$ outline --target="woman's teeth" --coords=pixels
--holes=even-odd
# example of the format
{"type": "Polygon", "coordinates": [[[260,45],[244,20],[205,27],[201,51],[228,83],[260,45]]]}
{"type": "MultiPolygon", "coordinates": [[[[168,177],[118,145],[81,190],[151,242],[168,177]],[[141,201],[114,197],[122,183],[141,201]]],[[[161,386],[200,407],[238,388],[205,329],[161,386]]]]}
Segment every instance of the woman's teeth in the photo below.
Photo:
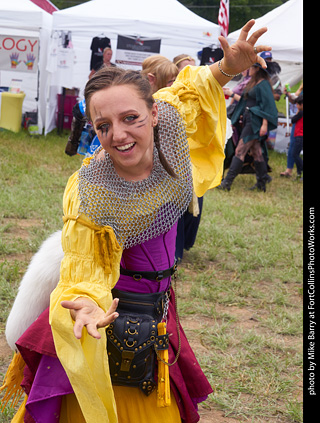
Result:
{"type": "Polygon", "coordinates": [[[123,146],[117,146],[116,149],[121,151],[125,151],[129,149],[134,146],[135,143],[134,142],[123,146]]]}

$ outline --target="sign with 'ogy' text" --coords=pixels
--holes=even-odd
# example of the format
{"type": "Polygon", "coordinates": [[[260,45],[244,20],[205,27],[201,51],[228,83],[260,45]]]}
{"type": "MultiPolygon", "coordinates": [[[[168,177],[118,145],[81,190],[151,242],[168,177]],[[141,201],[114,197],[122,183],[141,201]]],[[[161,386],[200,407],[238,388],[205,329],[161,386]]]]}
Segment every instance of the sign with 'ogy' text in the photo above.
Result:
{"type": "Polygon", "coordinates": [[[5,35],[0,35],[0,70],[5,70],[23,72],[37,72],[38,67],[39,45],[39,38],[33,37],[29,37],[5,35]]]}

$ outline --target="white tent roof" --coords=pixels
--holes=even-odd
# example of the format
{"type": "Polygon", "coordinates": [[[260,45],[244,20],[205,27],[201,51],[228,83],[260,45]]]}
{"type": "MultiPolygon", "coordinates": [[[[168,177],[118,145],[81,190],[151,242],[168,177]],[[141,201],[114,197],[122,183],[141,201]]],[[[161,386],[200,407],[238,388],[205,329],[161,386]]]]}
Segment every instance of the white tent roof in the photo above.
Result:
{"type": "Polygon", "coordinates": [[[7,28],[16,28],[20,30],[32,30],[37,31],[41,28],[51,25],[51,18],[49,14],[29,0],[0,0],[0,27],[2,32],[7,28]]]}
{"type": "MultiPolygon", "coordinates": [[[[167,36],[168,37],[174,34],[178,37],[179,35],[188,36],[184,30],[191,30],[197,32],[197,40],[201,39],[205,41],[215,40],[220,33],[219,26],[198,16],[176,0],[121,0],[117,1],[111,0],[93,0],[77,6],[62,10],[54,13],[54,27],[58,29],[65,29],[67,24],[68,29],[72,31],[78,28],[80,23],[84,31],[91,31],[97,28],[104,28],[105,32],[114,32],[119,33],[119,29],[129,33],[138,33],[143,30],[149,29],[154,34],[167,36]],[[211,37],[207,35],[204,33],[211,33],[211,37]]],[[[194,34],[190,34],[189,38],[193,38],[194,34]]]]}
{"type": "MultiPolygon", "coordinates": [[[[257,44],[263,44],[271,46],[274,60],[279,61],[286,61],[299,63],[303,62],[303,0],[288,0],[287,2],[271,11],[265,15],[257,19],[255,24],[253,30],[266,26],[269,30],[260,39],[257,44]]],[[[237,40],[241,30],[238,30],[229,34],[228,41],[233,43],[237,40]]]]}
{"type": "MultiPolygon", "coordinates": [[[[281,72],[279,75],[283,85],[287,83],[291,85],[298,83],[303,77],[303,0],[288,0],[287,2],[261,17],[257,19],[252,31],[266,26],[268,30],[259,40],[257,44],[267,45],[272,47],[272,52],[273,60],[279,63],[281,67],[281,72]]],[[[240,29],[229,34],[228,39],[229,43],[236,42],[240,33],[240,29]]]]}

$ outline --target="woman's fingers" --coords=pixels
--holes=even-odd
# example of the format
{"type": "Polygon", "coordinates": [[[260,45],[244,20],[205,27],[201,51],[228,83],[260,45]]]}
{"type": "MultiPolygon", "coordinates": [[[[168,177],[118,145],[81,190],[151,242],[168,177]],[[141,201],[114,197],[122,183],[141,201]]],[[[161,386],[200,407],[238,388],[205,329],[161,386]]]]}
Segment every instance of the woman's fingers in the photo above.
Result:
{"type": "Polygon", "coordinates": [[[257,30],[251,35],[247,41],[247,42],[253,46],[255,45],[258,40],[263,34],[267,32],[267,27],[264,27],[257,30]]]}
{"type": "Polygon", "coordinates": [[[257,30],[248,38],[249,33],[253,26],[254,26],[255,22],[254,20],[251,20],[245,24],[240,33],[239,38],[238,40],[242,41],[246,41],[254,47],[256,48],[256,52],[259,53],[263,51],[269,51],[273,49],[269,46],[264,45],[256,46],[255,45],[260,37],[268,31],[268,27],[263,27],[257,30]]]}
{"type": "Polygon", "coordinates": [[[87,331],[89,335],[90,335],[94,338],[99,339],[102,337],[97,329],[97,324],[95,323],[88,323],[86,326],[87,331]]]}
{"type": "Polygon", "coordinates": [[[267,65],[265,61],[261,56],[257,55],[257,63],[259,63],[265,70],[267,67],[267,65]]]}
{"type": "Polygon", "coordinates": [[[118,306],[119,300],[120,299],[116,298],[112,301],[112,303],[110,307],[103,317],[97,322],[97,327],[100,328],[105,327],[115,321],[119,314],[116,310],[118,306]]]}
{"type": "Polygon", "coordinates": [[[260,53],[264,51],[270,51],[273,49],[269,46],[263,45],[258,45],[260,46],[255,46],[257,53],[260,53]]]}
{"type": "Polygon", "coordinates": [[[118,306],[119,300],[120,299],[116,298],[112,301],[112,303],[106,314],[110,313],[111,314],[115,312],[118,306]]]}
{"type": "Polygon", "coordinates": [[[119,301],[116,297],[112,302],[110,307],[105,314],[102,309],[94,304],[91,300],[87,301],[86,300],[68,301],[62,301],[61,304],[63,307],[70,310],[73,320],[75,320],[74,327],[74,334],[77,339],[81,339],[83,327],[85,326],[89,334],[93,337],[97,339],[102,338],[97,328],[102,328],[107,326],[115,320],[119,315],[116,311],[119,301]]]}
{"type": "Polygon", "coordinates": [[[68,301],[66,300],[61,302],[62,307],[66,308],[70,310],[75,309],[73,310],[78,310],[84,306],[79,302],[72,301],[68,301]]]}
{"type": "Polygon", "coordinates": [[[113,313],[108,315],[107,314],[97,322],[96,326],[99,328],[105,327],[109,325],[116,320],[116,318],[120,315],[116,312],[113,313]]]}
{"type": "Polygon", "coordinates": [[[248,36],[248,34],[254,25],[256,20],[252,19],[246,23],[243,27],[240,32],[239,38],[237,38],[241,41],[246,41],[248,36]]]}
{"type": "Polygon", "coordinates": [[[222,36],[219,36],[218,39],[224,52],[225,55],[226,53],[226,52],[230,47],[228,42],[226,38],[222,36]]]}
{"type": "Polygon", "coordinates": [[[73,327],[74,334],[77,339],[80,339],[82,336],[82,330],[85,325],[83,321],[81,319],[77,319],[74,324],[74,329],[73,327]]]}

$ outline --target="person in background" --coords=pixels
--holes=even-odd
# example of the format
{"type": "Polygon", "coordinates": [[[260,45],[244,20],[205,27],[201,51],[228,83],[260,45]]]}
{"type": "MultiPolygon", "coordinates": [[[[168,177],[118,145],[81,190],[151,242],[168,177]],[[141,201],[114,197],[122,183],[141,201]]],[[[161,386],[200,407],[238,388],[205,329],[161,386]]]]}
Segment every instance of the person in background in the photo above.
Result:
{"type": "Polygon", "coordinates": [[[178,68],[179,72],[180,71],[187,65],[194,66],[196,65],[195,61],[193,58],[186,54],[181,54],[175,57],[174,56],[173,62],[178,68]]]}
{"type": "Polygon", "coordinates": [[[281,67],[280,66],[277,62],[273,61],[272,52],[270,51],[265,51],[260,54],[260,56],[264,59],[267,64],[267,70],[270,76],[272,88],[273,88],[274,97],[276,101],[279,101],[283,91],[281,81],[279,75],[281,71],[281,67]]]}
{"type": "MultiPolygon", "coordinates": [[[[231,98],[230,104],[227,109],[227,115],[230,120],[237,104],[240,100],[242,94],[251,78],[250,69],[248,69],[242,73],[243,78],[240,81],[232,90],[228,87],[224,87],[223,89],[226,96],[231,98]]],[[[236,148],[238,144],[240,135],[242,130],[242,121],[238,120],[232,124],[232,139],[228,140],[226,147],[226,153],[225,168],[229,167],[236,148]]],[[[243,167],[240,173],[252,173],[252,165],[254,169],[254,163],[252,163],[252,155],[250,149],[245,157],[243,167]]],[[[265,144],[266,143],[262,144],[263,155],[266,162],[268,169],[268,152],[265,144]]],[[[269,183],[273,180],[267,172],[266,177],[266,182],[269,183]]],[[[251,189],[254,189],[258,186],[254,185],[251,189]]]]}
{"type": "Polygon", "coordinates": [[[111,61],[113,53],[111,47],[106,47],[103,51],[103,62],[101,66],[96,69],[92,69],[89,75],[89,79],[93,76],[96,71],[103,67],[115,67],[117,66],[113,63],[111,61]]]}
{"type": "Polygon", "coordinates": [[[239,83],[234,87],[233,86],[232,92],[229,87],[224,87],[223,89],[226,95],[228,95],[231,99],[230,104],[237,103],[238,103],[245,88],[249,81],[251,77],[249,74],[249,69],[241,73],[242,77],[239,83]]]}
{"type": "Polygon", "coordinates": [[[161,55],[152,55],[147,58],[143,61],[142,66],[141,74],[148,78],[153,93],[164,87],[170,87],[175,80],[179,72],[177,66],[173,64],[170,60],[165,57],[161,55]]]}
{"type": "MultiPolygon", "coordinates": [[[[251,77],[249,74],[250,70],[248,69],[242,72],[242,77],[240,81],[236,86],[232,88],[232,90],[228,87],[222,87],[225,94],[226,98],[231,98],[229,105],[227,108],[227,115],[230,120],[232,115],[232,114],[235,109],[236,105],[239,101],[243,92],[251,77]]],[[[233,125],[233,140],[235,147],[238,143],[239,139],[239,129],[238,125],[233,125]]]]}
{"type": "MultiPolygon", "coordinates": [[[[72,113],[73,116],[71,124],[71,129],[65,149],[65,153],[70,156],[73,156],[77,154],[78,149],[82,132],[85,126],[88,122],[85,111],[85,100],[83,99],[76,104],[73,108],[72,113]]],[[[94,130],[92,130],[92,140],[94,136],[94,130]]]]}
{"type": "MultiPolygon", "coordinates": [[[[197,197],[193,191],[193,197],[190,203],[188,208],[178,221],[176,243],[175,258],[178,264],[183,258],[184,250],[190,250],[193,246],[195,242],[201,218],[202,211],[203,207],[203,196],[197,197]]],[[[195,60],[191,57],[186,54],[180,54],[173,59],[173,63],[178,67],[179,73],[187,66],[195,66],[195,60]]]]}
{"type": "Polygon", "coordinates": [[[237,175],[241,172],[245,157],[250,149],[253,156],[257,182],[256,188],[265,192],[268,177],[267,172],[267,165],[263,156],[261,143],[265,142],[268,132],[277,127],[278,114],[268,73],[258,62],[250,67],[250,74],[251,78],[246,87],[232,115],[231,119],[232,125],[241,120],[242,122],[242,128],[239,141],[227,175],[218,188],[219,189],[230,191],[231,186],[237,175]]]}
{"type": "Polygon", "coordinates": [[[106,67],[114,67],[117,66],[113,63],[111,61],[113,53],[112,49],[110,47],[106,47],[103,52],[103,66],[106,67]]]}
{"type": "Polygon", "coordinates": [[[292,155],[297,168],[297,179],[302,179],[303,165],[303,161],[300,154],[303,149],[303,94],[300,94],[295,101],[298,110],[296,114],[292,118],[292,124],[295,124],[294,131],[294,135],[295,141],[292,155]]]}
{"type": "MultiPolygon", "coordinates": [[[[288,151],[287,156],[287,166],[286,170],[280,173],[281,178],[282,177],[286,177],[290,178],[292,175],[292,173],[294,165],[293,153],[295,141],[294,133],[295,129],[295,125],[293,122],[290,134],[290,139],[288,151]]],[[[291,111],[292,109],[292,114],[296,114],[297,110],[295,102],[299,95],[303,93],[303,83],[301,83],[298,89],[295,93],[291,93],[285,86],[284,93],[288,98],[291,106],[289,110],[291,111]]]]}

